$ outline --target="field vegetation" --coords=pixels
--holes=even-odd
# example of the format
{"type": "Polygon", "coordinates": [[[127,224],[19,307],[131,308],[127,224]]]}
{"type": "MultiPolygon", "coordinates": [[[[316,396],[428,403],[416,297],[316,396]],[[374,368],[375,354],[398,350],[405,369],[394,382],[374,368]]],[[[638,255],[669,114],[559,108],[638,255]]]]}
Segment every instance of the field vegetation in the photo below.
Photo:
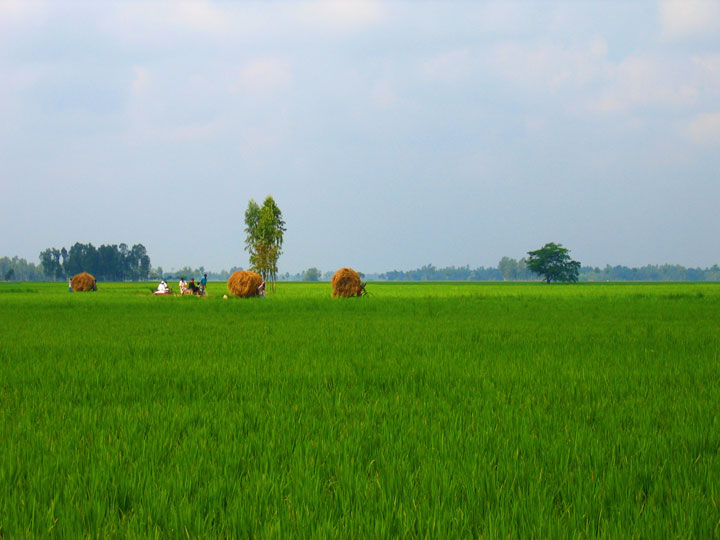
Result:
{"type": "Polygon", "coordinates": [[[720,284],[594,284],[370,283],[370,298],[331,299],[328,283],[278,283],[277,292],[265,299],[222,299],[226,285],[210,282],[207,297],[151,297],[150,285],[139,283],[98,284],[98,293],[67,293],[67,283],[0,283],[0,538],[674,538],[720,538],[720,284]]]}

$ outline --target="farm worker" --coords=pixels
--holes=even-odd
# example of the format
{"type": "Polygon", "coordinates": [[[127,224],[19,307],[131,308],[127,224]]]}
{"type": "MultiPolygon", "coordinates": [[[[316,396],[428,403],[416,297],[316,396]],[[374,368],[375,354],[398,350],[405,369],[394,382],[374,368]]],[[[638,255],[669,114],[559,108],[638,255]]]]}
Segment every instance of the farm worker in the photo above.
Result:
{"type": "Polygon", "coordinates": [[[204,292],[206,287],[207,281],[207,274],[204,274],[203,278],[201,278],[200,283],[200,289],[203,293],[204,292]]]}
{"type": "Polygon", "coordinates": [[[73,292],[71,281],[71,278],[69,278],[68,283],[68,292],[73,292]]]}
{"type": "Polygon", "coordinates": [[[163,295],[168,293],[169,289],[166,282],[163,279],[158,286],[157,289],[154,294],[163,295]]]}
{"type": "Polygon", "coordinates": [[[184,294],[187,289],[187,283],[183,277],[181,277],[178,284],[179,286],[181,295],[184,294]]]}
{"type": "Polygon", "coordinates": [[[194,277],[193,279],[192,277],[188,284],[188,287],[192,292],[194,294],[197,292],[198,288],[195,283],[194,277]]]}
{"type": "Polygon", "coordinates": [[[258,288],[257,292],[259,296],[264,298],[266,285],[264,281],[262,281],[262,282],[258,288]]]}

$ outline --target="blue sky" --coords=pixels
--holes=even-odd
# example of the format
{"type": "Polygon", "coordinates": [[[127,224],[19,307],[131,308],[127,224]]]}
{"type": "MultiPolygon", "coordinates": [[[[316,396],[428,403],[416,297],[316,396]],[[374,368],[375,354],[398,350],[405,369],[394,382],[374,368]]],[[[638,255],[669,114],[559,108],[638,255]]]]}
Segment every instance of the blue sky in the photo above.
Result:
{"type": "Polygon", "coordinates": [[[622,2],[378,2],[371,0],[284,2],[84,2],[0,0],[0,255],[19,255],[35,262],[41,249],[80,242],[145,244],[155,264],[169,270],[186,264],[216,269],[247,265],[242,215],[249,199],[273,195],[285,216],[288,228],[279,270],[294,272],[313,266],[327,270],[349,265],[366,272],[413,268],[423,264],[493,266],[505,255],[517,258],[549,241],[563,243],[577,260],[590,265],[666,263],[707,266],[720,261],[720,2],[677,0],[622,2]]]}

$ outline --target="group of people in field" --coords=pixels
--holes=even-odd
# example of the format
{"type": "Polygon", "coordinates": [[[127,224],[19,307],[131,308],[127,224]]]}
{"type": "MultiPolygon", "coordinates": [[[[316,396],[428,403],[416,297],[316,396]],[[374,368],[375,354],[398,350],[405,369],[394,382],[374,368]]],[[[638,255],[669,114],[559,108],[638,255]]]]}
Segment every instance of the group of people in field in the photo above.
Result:
{"type": "MultiPolygon", "coordinates": [[[[207,284],[207,274],[204,274],[202,278],[197,283],[193,277],[187,283],[184,277],[180,277],[178,284],[181,295],[189,294],[201,296],[204,296],[207,284]]],[[[155,295],[170,295],[174,293],[165,280],[162,280],[154,292],[155,295]]]]}
{"type": "Polygon", "coordinates": [[[199,295],[201,296],[205,294],[207,283],[207,274],[204,274],[198,283],[196,283],[195,279],[191,278],[189,282],[185,282],[185,278],[180,278],[179,283],[180,291],[182,295],[188,294],[199,295]]]}

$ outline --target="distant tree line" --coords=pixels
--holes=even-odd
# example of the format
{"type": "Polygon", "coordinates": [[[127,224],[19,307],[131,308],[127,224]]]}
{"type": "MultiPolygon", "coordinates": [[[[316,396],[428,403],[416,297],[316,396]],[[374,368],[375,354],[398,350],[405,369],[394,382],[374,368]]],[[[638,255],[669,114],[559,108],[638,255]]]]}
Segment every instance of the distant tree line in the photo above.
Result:
{"type": "Polygon", "coordinates": [[[376,279],[391,281],[476,281],[503,280],[502,274],[498,268],[486,267],[481,266],[477,268],[471,269],[468,265],[459,267],[451,266],[438,268],[431,264],[429,264],[413,270],[403,271],[395,270],[379,274],[376,279]]]}
{"type": "Polygon", "coordinates": [[[0,279],[7,281],[42,281],[47,279],[40,265],[29,262],[25,259],[16,256],[11,258],[7,257],[0,258],[0,279]]]}
{"type": "Polygon", "coordinates": [[[68,250],[64,248],[48,248],[40,253],[40,263],[46,277],[54,280],[66,279],[80,272],[90,272],[98,281],[132,281],[147,280],[150,274],[151,268],[150,258],[145,247],[141,244],[137,244],[130,247],[125,243],[108,245],[101,245],[98,249],[92,243],[84,244],[77,242],[68,250]]]}
{"type": "MultiPolygon", "coordinates": [[[[330,281],[335,271],[327,271],[323,272],[316,267],[311,267],[306,270],[293,274],[288,272],[278,275],[278,280],[285,281],[330,281]]],[[[361,277],[365,276],[361,272],[361,277]]]]}
{"type": "Polygon", "coordinates": [[[711,267],[703,268],[689,268],[679,265],[664,264],[662,265],[647,265],[640,267],[614,266],[608,265],[604,268],[586,266],[580,267],[580,281],[720,281],[720,267],[716,264],[711,267]]]}
{"type": "MultiPolygon", "coordinates": [[[[416,269],[405,271],[396,270],[382,273],[369,273],[363,275],[363,279],[378,281],[538,281],[542,277],[528,269],[526,258],[516,259],[504,256],[495,267],[483,267],[471,268],[467,266],[456,267],[452,266],[439,268],[429,264],[416,269]]],[[[687,268],[680,265],[648,265],[641,267],[631,268],[624,266],[607,266],[603,269],[584,266],[579,269],[578,281],[720,281],[720,268],[717,264],[707,268],[687,268]]],[[[314,266],[296,274],[285,273],[278,277],[285,281],[330,281],[334,271],[323,272],[314,266]]]]}
{"type": "MultiPolygon", "coordinates": [[[[361,274],[363,279],[391,281],[535,281],[541,278],[528,269],[526,258],[516,259],[504,256],[496,267],[480,267],[472,269],[468,266],[438,268],[430,264],[414,270],[361,274]]],[[[603,268],[587,266],[582,266],[579,271],[579,281],[720,281],[720,268],[717,264],[706,268],[697,268],[665,264],[661,265],[646,265],[641,267],[613,266],[608,265],[603,268]]],[[[40,281],[64,279],[78,272],[71,272],[78,266],[64,266],[71,254],[67,250],[65,260],[61,251],[51,248],[44,251],[41,257],[51,261],[49,265],[35,264],[17,256],[0,258],[0,279],[7,281],[40,281]]],[[[200,277],[207,272],[209,280],[226,281],[231,273],[243,268],[233,267],[228,270],[213,271],[200,267],[194,269],[188,266],[169,272],[163,272],[162,268],[150,268],[150,261],[147,257],[148,278],[200,277]]],[[[296,274],[285,273],[278,275],[278,279],[285,281],[329,281],[335,271],[322,271],[314,266],[296,274]]],[[[88,271],[102,281],[144,279],[142,272],[135,271],[140,265],[130,259],[124,271],[116,270],[109,278],[102,272],[83,269],[77,271],[88,271]]],[[[128,248],[121,243],[116,249],[121,253],[141,253],[144,249],[128,248]]],[[[102,246],[95,251],[99,254],[102,249],[114,246],[102,246]]],[[[92,250],[85,249],[80,252],[92,254],[92,250]]]]}
{"type": "MultiPolygon", "coordinates": [[[[476,280],[503,280],[502,274],[495,268],[486,268],[482,267],[470,270],[469,266],[459,267],[449,266],[451,267],[437,268],[430,264],[414,270],[404,271],[395,270],[383,273],[367,273],[359,272],[361,278],[374,281],[453,281],[476,280]]],[[[311,267],[304,271],[294,274],[286,273],[279,276],[280,281],[330,281],[335,271],[322,271],[315,267],[311,267]]]]}
{"type": "Polygon", "coordinates": [[[224,270],[216,271],[206,270],[203,265],[194,269],[188,265],[183,267],[169,272],[162,272],[162,268],[160,268],[160,274],[166,279],[173,279],[182,277],[188,279],[195,278],[199,278],[205,274],[207,274],[210,281],[220,281],[227,280],[231,274],[239,270],[243,270],[243,267],[231,267],[230,270],[224,270]]]}
{"type": "Polygon", "coordinates": [[[302,273],[302,281],[320,281],[322,278],[322,273],[319,269],[315,267],[311,267],[306,270],[302,273]]]}

